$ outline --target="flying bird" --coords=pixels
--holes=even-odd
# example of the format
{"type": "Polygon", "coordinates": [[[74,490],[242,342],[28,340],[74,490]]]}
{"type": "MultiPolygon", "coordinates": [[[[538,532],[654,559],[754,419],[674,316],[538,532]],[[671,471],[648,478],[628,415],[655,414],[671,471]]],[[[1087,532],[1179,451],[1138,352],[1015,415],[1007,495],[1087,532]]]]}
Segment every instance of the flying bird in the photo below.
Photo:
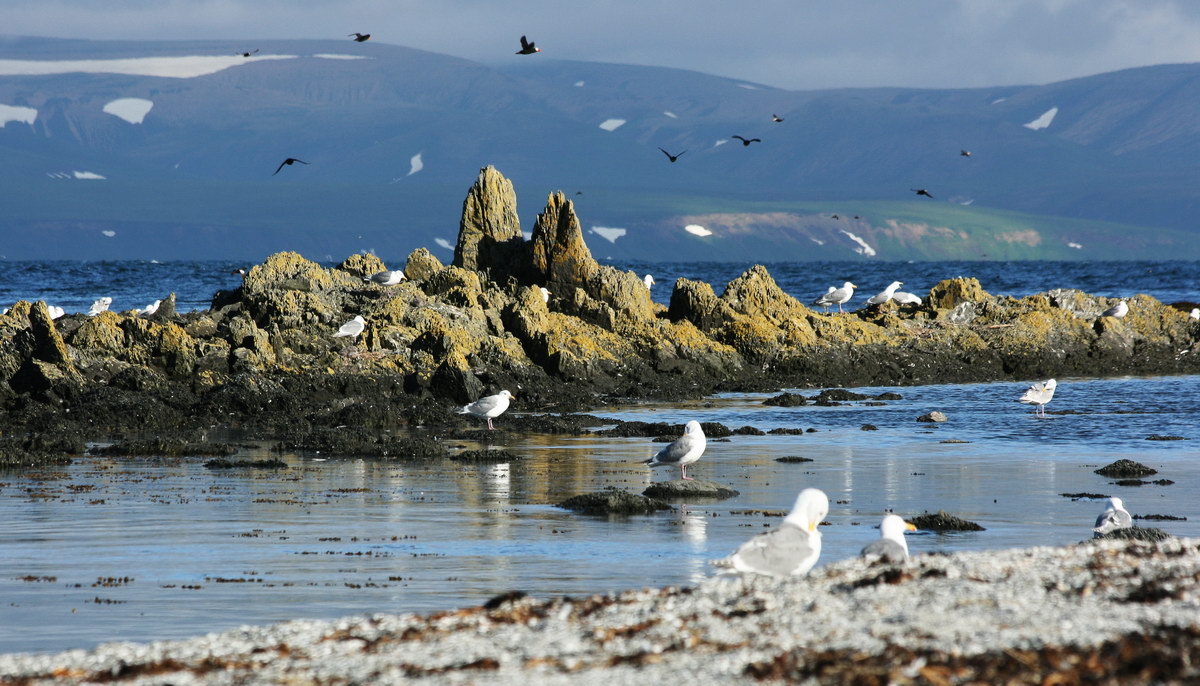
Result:
{"type": "Polygon", "coordinates": [[[776,114],[772,114],[772,121],[776,123],[784,122],[784,118],[780,117],[776,114]]]}
{"type": "Polygon", "coordinates": [[[732,554],[724,559],[712,561],[712,565],[744,573],[755,573],[777,577],[783,577],[806,574],[816,563],[821,553],[821,533],[817,528],[828,512],[829,503],[826,494],[818,489],[808,488],[800,492],[791,512],[784,520],[778,529],[757,536],[743,544],[732,554]]]}
{"type": "Polygon", "coordinates": [[[933,199],[934,195],[933,197],[926,189],[923,188],[919,189],[909,189],[919,196],[924,196],[933,199]]]}
{"type": "Polygon", "coordinates": [[[831,218],[835,220],[840,220],[840,216],[837,214],[833,214],[832,213],[831,218]]]}
{"type": "Polygon", "coordinates": [[[502,390],[498,394],[482,398],[458,409],[457,414],[470,414],[477,417],[487,419],[488,430],[494,430],[492,419],[499,416],[507,410],[514,396],[507,390],[502,390]]]}
{"type": "Polygon", "coordinates": [[[371,38],[371,34],[363,34],[355,32],[347,35],[353,37],[354,41],[359,43],[367,41],[371,38]]]}
{"type": "Polygon", "coordinates": [[[650,459],[642,462],[652,467],[663,465],[678,465],[681,471],[681,480],[694,480],[686,475],[686,466],[698,460],[706,448],[706,439],[699,422],[692,420],[686,423],[683,435],[665,447],[650,459]]]}
{"type": "Polygon", "coordinates": [[[659,149],[663,154],[667,156],[671,163],[676,163],[677,159],[687,152],[687,149],[675,155],[673,155],[668,152],[660,147],[659,149]]]}
{"type": "Polygon", "coordinates": [[[1050,402],[1054,394],[1057,384],[1056,379],[1050,379],[1044,382],[1040,382],[1033,385],[1018,399],[1018,402],[1035,405],[1035,414],[1045,417],[1045,413],[1044,406],[1050,402]]]}
{"type": "Polygon", "coordinates": [[[878,560],[891,563],[902,563],[908,559],[909,553],[904,532],[917,530],[916,526],[906,521],[898,515],[888,514],[883,519],[879,526],[881,537],[861,549],[860,557],[873,561],[878,560]]]}
{"type": "Polygon", "coordinates": [[[971,157],[972,153],[970,151],[963,149],[964,150],[960,150],[960,156],[967,157],[971,157]]]}
{"type": "Polygon", "coordinates": [[[541,52],[541,49],[536,47],[535,43],[527,40],[526,36],[522,35],[520,39],[521,49],[514,54],[529,55],[541,52]]]}
{"type": "Polygon", "coordinates": [[[1131,515],[1123,506],[1122,500],[1118,497],[1109,497],[1105,510],[1097,517],[1093,530],[1093,537],[1099,537],[1118,529],[1131,528],[1133,524],[1131,515]]]}
{"type": "Polygon", "coordinates": [[[757,142],[761,142],[761,139],[755,138],[747,139],[739,135],[734,135],[730,137],[736,139],[741,140],[744,147],[748,147],[752,143],[757,142]]]}
{"type": "Polygon", "coordinates": [[[1101,315],[1101,317],[1113,317],[1119,319],[1125,317],[1129,310],[1129,308],[1126,300],[1120,300],[1118,304],[1104,311],[1101,315]]]}
{"type": "Polygon", "coordinates": [[[353,341],[364,331],[366,322],[364,318],[360,315],[356,315],[353,319],[341,326],[337,332],[333,334],[333,337],[350,337],[353,341]]]}
{"type": "Polygon", "coordinates": [[[403,270],[385,270],[371,275],[363,277],[363,281],[373,282],[382,286],[389,286],[398,284],[406,278],[403,270]]]}
{"type": "Polygon", "coordinates": [[[868,305],[881,305],[892,299],[893,299],[896,289],[903,284],[898,281],[893,281],[885,290],[869,298],[867,302],[868,305]]]}
{"type": "Polygon", "coordinates": [[[854,290],[857,286],[847,281],[839,288],[827,293],[826,297],[831,304],[836,304],[839,308],[839,312],[843,312],[842,305],[850,300],[853,296],[854,290]]]}
{"type": "Polygon", "coordinates": [[[285,166],[290,166],[297,162],[302,164],[309,165],[310,163],[298,159],[289,157],[282,162],[277,169],[273,174],[274,175],[278,174],[281,169],[285,166]]]}
{"type": "Polygon", "coordinates": [[[254,49],[256,50],[241,53],[241,56],[247,58],[259,52],[259,49],[254,49]]]}

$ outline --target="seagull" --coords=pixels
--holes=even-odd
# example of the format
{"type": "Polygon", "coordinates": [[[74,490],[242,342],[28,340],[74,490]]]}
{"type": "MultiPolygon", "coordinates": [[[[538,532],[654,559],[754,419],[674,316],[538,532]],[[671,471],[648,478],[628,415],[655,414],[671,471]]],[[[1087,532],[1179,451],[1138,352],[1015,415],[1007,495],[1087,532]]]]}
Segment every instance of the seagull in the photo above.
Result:
{"type": "Polygon", "coordinates": [[[896,281],[892,281],[885,290],[871,297],[867,301],[867,305],[880,305],[885,303],[893,298],[896,290],[899,286],[903,285],[902,282],[896,281]]]}
{"type": "Polygon", "coordinates": [[[260,49],[254,49],[256,50],[241,53],[241,56],[246,58],[250,57],[254,54],[258,53],[260,49]]]}
{"type": "Polygon", "coordinates": [[[971,157],[972,153],[968,150],[963,149],[961,150],[960,151],[960,156],[967,157],[971,157]]]}
{"type": "Polygon", "coordinates": [[[274,175],[278,174],[281,169],[285,166],[290,166],[297,162],[307,165],[311,164],[310,163],[294,158],[289,157],[282,162],[277,169],[273,174],[274,175]]]}
{"type": "Polygon", "coordinates": [[[100,298],[93,302],[86,314],[87,316],[92,317],[96,316],[102,312],[107,311],[112,302],[112,298],[106,296],[100,298]]]}
{"type": "Polygon", "coordinates": [[[161,300],[157,300],[152,303],[148,305],[140,311],[140,314],[149,316],[153,314],[157,311],[161,304],[161,300]]]}
{"type": "Polygon", "coordinates": [[[906,292],[897,292],[899,291],[893,293],[892,300],[896,302],[900,305],[914,304],[919,305],[922,303],[922,299],[914,294],[906,292]]]}
{"type": "Polygon", "coordinates": [[[665,447],[650,459],[642,462],[653,467],[661,465],[678,465],[681,471],[681,479],[686,480],[694,480],[686,475],[686,466],[698,460],[705,450],[706,446],[706,439],[699,422],[692,420],[686,423],[683,435],[665,447]]]}
{"type": "Polygon", "coordinates": [[[784,121],[784,119],[775,114],[772,114],[772,121],[776,123],[779,123],[784,121]]]}
{"type": "Polygon", "coordinates": [[[1200,320],[1200,308],[1193,308],[1187,317],[1192,320],[1200,320]]]}
{"type": "Polygon", "coordinates": [[[498,394],[482,398],[458,409],[457,414],[467,414],[486,419],[489,430],[494,430],[492,419],[499,416],[507,410],[514,396],[507,390],[502,390],[498,394]]]}
{"type": "Polygon", "coordinates": [[[1054,394],[1057,383],[1055,379],[1050,379],[1044,382],[1040,382],[1033,385],[1018,399],[1018,402],[1035,405],[1035,413],[1039,414],[1044,417],[1045,413],[1044,406],[1050,402],[1054,394]]]}
{"type": "Polygon", "coordinates": [[[916,531],[917,527],[895,514],[888,514],[883,519],[879,526],[881,537],[861,549],[860,557],[873,561],[878,560],[891,563],[901,563],[908,559],[909,553],[905,537],[905,531],[916,531]]]}
{"type": "Polygon", "coordinates": [[[353,341],[364,331],[366,322],[364,318],[360,315],[356,315],[352,320],[342,325],[332,337],[350,337],[353,341]]]}
{"type": "Polygon", "coordinates": [[[65,309],[59,306],[49,305],[48,304],[47,308],[50,318],[53,320],[60,318],[65,315],[65,309]]]}
{"type": "Polygon", "coordinates": [[[354,41],[359,43],[367,41],[371,38],[371,34],[363,34],[355,32],[356,33],[348,34],[348,36],[353,37],[354,41]]]}
{"type": "Polygon", "coordinates": [[[817,306],[822,306],[827,312],[829,307],[835,304],[830,298],[831,294],[835,292],[835,287],[829,286],[825,294],[824,294],[810,304],[817,306]]]}
{"type": "Polygon", "coordinates": [[[547,288],[543,287],[539,287],[539,290],[543,299],[544,303],[548,303],[550,298],[551,292],[547,288]]]}
{"type": "Polygon", "coordinates": [[[643,282],[649,291],[656,282],[651,274],[646,274],[643,279],[643,282]]]}
{"type": "Polygon", "coordinates": [[[1129,308],[1126,300],[1120,300],[1118,304],[1104,311],[1101,315],[1101,317],[1112,317],[1119,319],[1125,317],[1129,310],[1129,308]]]}
{"type": "Polygon", "coordinates": [[[817,528],[828,512],[829,503],[826,494],[818,489],[807,488],[800,493],[791,512],[777,529],[757,536],[744,543],[731,555],[723,559],[712,561],[713,565],[744,573],[748,572],[780,577],[805,574],[814,566],[820,556],[821,546],[821,533],[817,528]]]}
{"type": "Polygon", "coordinates": [[[1120,497],[1109,497],[1106,508],[1097,518],[1093,530],[1093,537],[1099,537],[1112,531],[1132,527],[1132,518],[1129,512],[1124,508],[1120,497]]]}
{"type": "Polygon", "coordinates": [[[363,278],[364,281],[373,282],[382,286],[389,286],[398,284],[407,277],[402,270],[385,270],[363,278]]]}
{"type": "Polygon", "coordinates": [[[541,52],[541,49],[536,47],[535,43],[527,40],[526,36],[522,35],[520,39],[521,46],[521,50],[515,53],[516,54],[527,55],[541,52]]]}
{"type": "Polygon", "coordinates": [[[673,155],[661,148],[657,148],[667,156],[671,163],[676,163],[677,159],[687,152],[687,150],[682,151],[676,155],[673,155]]]}
{"type": "Polygon", "coordinates": [[[742,141],[743,146],[748,147],[751,143],[756,142],[761,142],[761,139],[755,138],[747,139],[739,135],[734,135],[730,137],[742,141]]]}
{"type": "Polygon", "coordinates": [[[238,268],[230,272],[231,275],[239,275],[244,278],[247,274],[247,270],[243,268],[238,268]]]}
{"type": "Polygon", "coordinates": [[[857,286],[848,281],[841,287],[830,292],[825,296],[831,304],[836,304],[839,308],[839,312],[843,312],[842,305],[851,299],[857,286]]]}
{"type": "Polygon", "coordinates": [[[920,189],[910,189],[919,196],[926,196],[933,200],[933,197],[926,189],[922,188],[920,189]]]}

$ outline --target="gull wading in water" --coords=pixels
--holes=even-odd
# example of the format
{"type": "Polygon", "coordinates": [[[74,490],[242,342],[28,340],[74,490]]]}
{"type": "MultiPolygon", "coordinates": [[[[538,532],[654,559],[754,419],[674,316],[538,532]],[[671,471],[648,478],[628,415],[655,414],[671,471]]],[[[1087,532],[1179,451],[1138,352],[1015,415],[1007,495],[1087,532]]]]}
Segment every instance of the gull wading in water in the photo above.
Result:
{"type": "Polygon", "coordinates": [[[337,332],[333,334],[333,337],[349,337],[354,340],[364,331],[366,322],[364,318],[360,315],[356,315],[352,320],[342,325],[337,332]]]}
{"type": "Polygon", "coordinates": [[[498,394],[481,398],[474,402],[459,408],[458,414],[470,414],[477,417],[487,419],[488,430],[494,430],[492,419],[499,416],[507,410],[514,396],[507,390],[502,390],[498,394]]]}
{"type": "Polygon", "coordinates": [[[915,531],[916,527],[912,524],[905,521],[899,515],[887,514],[878,527],[881,534],[880,538],[864,547],[860,553],[860,557],[873,561],[878,560],[891,563],[901,563],[908,559],[909,554],[905,536],[905,531],[915,531]]]}
{"type": "Polygon", "coordinates": [[[831,291],[825,296],[831,304],[836,304],[839,308],[839,312],[844,312],[842,305],[851,299],[857,286],[847,280],[842,287],[831,291]]]}
{"type": "Polygon", "coordinates": [[[653,457],[643,463],[653,467],[663,465],[678,465],[681,471],[681,478],[685,480],[694,480],[686,476],[686,466],[698,460],[705,450],[706,446],[706,438],[698,421],[692,420],[686,423],[683,435],[665,447],[653,457]]]}
{"type": "Polygon", "coordinates": [[[826,494],[819,489],[807,488],[800,493],[791,512],[778,529],[757,536],[743,544],[732,555],[710,563],[728,572],[755,573],[778,577],[806,574],[819,560],[821,548],[821,534],[818,527],[828,512],[829,503],[826,494]]]}
{"type": "Polygon", "coordinates": [[[1057,383],[1055,379],[1050,379],[1044,382],[1040,382],[1033,385],[1018,399],[1018,402],[1035,405],[1035,414],[1045,417],[1045,413],[1044,406],[1050,402],[1054,394],[1057,383]]]}
{"type": "Polygon", "coordinates": [[[406,278],[403,270],[385,270],[362,278],[364,281],[371,282],[384,286],[389,286],[398,284],[406,278]]]}
{"type": "Polygon", "coordinates": [[[1093,537],[1099,537],[1118,529],[1131,528],[1133,524],[1131,514],[1124,509],[1122,500],[1118,497],[1109,497],[1106,508],[1097,518],[1093,530],[1093,537]]]}
{"type": "Polygon", "coordinates": [[[1104,311],[1100,316],[1103,317],[1113,317],[1119,319],[1125,317],[1129,310],[1129,307],[1126,300],[1120,300],[1118,304],[1104,311]]]}
{"type": "Polygon", "coordinates": [[[904,283],[897,281],[893,281],[885,290],[869,298],[867,302],[868,305],[881,305],[892,299],[893,299],[896,289],[904,283]]]}

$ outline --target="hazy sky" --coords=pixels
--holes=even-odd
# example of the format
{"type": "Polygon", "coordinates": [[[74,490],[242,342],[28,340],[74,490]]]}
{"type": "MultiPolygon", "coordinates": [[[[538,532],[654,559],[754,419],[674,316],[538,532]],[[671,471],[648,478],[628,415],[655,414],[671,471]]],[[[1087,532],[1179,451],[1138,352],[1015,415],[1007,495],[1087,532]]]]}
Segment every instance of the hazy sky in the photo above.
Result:
{"type": "Polygon", "coordinates": [[[724,0],[301,0],[0,0],[0,32],[5,34],[106,39],[147,38],[328,38],[343,39],[349,31],[372,32],[374,39],[492,63],[540,57],[514,57],[518,37],[525,32],[551,57],[681,67],[795,89],[852,86],[950,87],[1042,83],[1140,65],[1200,61],[1200,2],[1189,0],[763,0],[738,3],[724,0]]]}

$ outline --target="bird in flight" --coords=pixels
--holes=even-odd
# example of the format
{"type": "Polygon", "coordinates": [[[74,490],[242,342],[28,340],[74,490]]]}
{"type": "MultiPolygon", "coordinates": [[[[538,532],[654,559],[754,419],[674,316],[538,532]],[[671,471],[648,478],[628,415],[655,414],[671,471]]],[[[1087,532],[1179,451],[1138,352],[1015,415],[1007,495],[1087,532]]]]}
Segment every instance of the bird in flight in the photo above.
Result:
{"type": "Polygon", "coordinates": [[[521,46],[521,50],[514,54],[519,54],[526,55],[541,52],[541,49],[536,47],[535,43],[527,40],[526,36],[522,35],[520,39],[521,46]]]}
{"type": "Polygon", "coordinates": [[[668,152],[660,147],[659,149],[663,154],[667,156],[671,163],[676,163],[677,159],[687,152],[687,150],[682,151],[676,155],[673,155],[668,152]]]}
{"type": "Polygon", "coordinates": [[[841,217],[837,214],[833,214],[832,213],[831,218],[835,220],[839,220],[840,218],[841,217]]]}
{"type": "Polygon", "coordinates": [[[259,49],[256,49],[252,51],[242,52],[241,55],[243,57],[247,57],[247,58],[259,52],[259,49]]]}
{"type": "Polygon", "coordinates": [[[743,146],[748,147],[751,143],[756,142],[761,142],[761,139],[755,138],[747,139],[739,135],[734,135],[730,137],[742,141],[743,146]]]}
{"type": "Polygon", "coordinates": [[[784,119],[775,114],[772,114],[772,121],[776,123],[779,123],[784,121],[784,119]]]}
{"type": "Polygon", "coordinates": [[[960,151],[960,156],[966,157],[970,157],[972,155],[971,151],[963,149],[961,150],[960,151]]]}
{"type": "Polygon", "coordinates": [[[347,35],[353,37],[355,42],[365,42],[371,38],[371,34],[364,34],[355,32],[347,35]]]}
{"type": "Polygon", "coordinates": [[[310,163],[294,158],[289,157],[282,162],[277,169],[273,174],[274,175],[278,174],[281,169],[285,166],[290,166],[297,162],[307,165],[310,163]]]}
{"type": "Polygon", "coordinates": [[[924,196],[933,199],[933,197],[926,189],[922,188],[923,189],[909,189],[919,196],[924,196]]]}

